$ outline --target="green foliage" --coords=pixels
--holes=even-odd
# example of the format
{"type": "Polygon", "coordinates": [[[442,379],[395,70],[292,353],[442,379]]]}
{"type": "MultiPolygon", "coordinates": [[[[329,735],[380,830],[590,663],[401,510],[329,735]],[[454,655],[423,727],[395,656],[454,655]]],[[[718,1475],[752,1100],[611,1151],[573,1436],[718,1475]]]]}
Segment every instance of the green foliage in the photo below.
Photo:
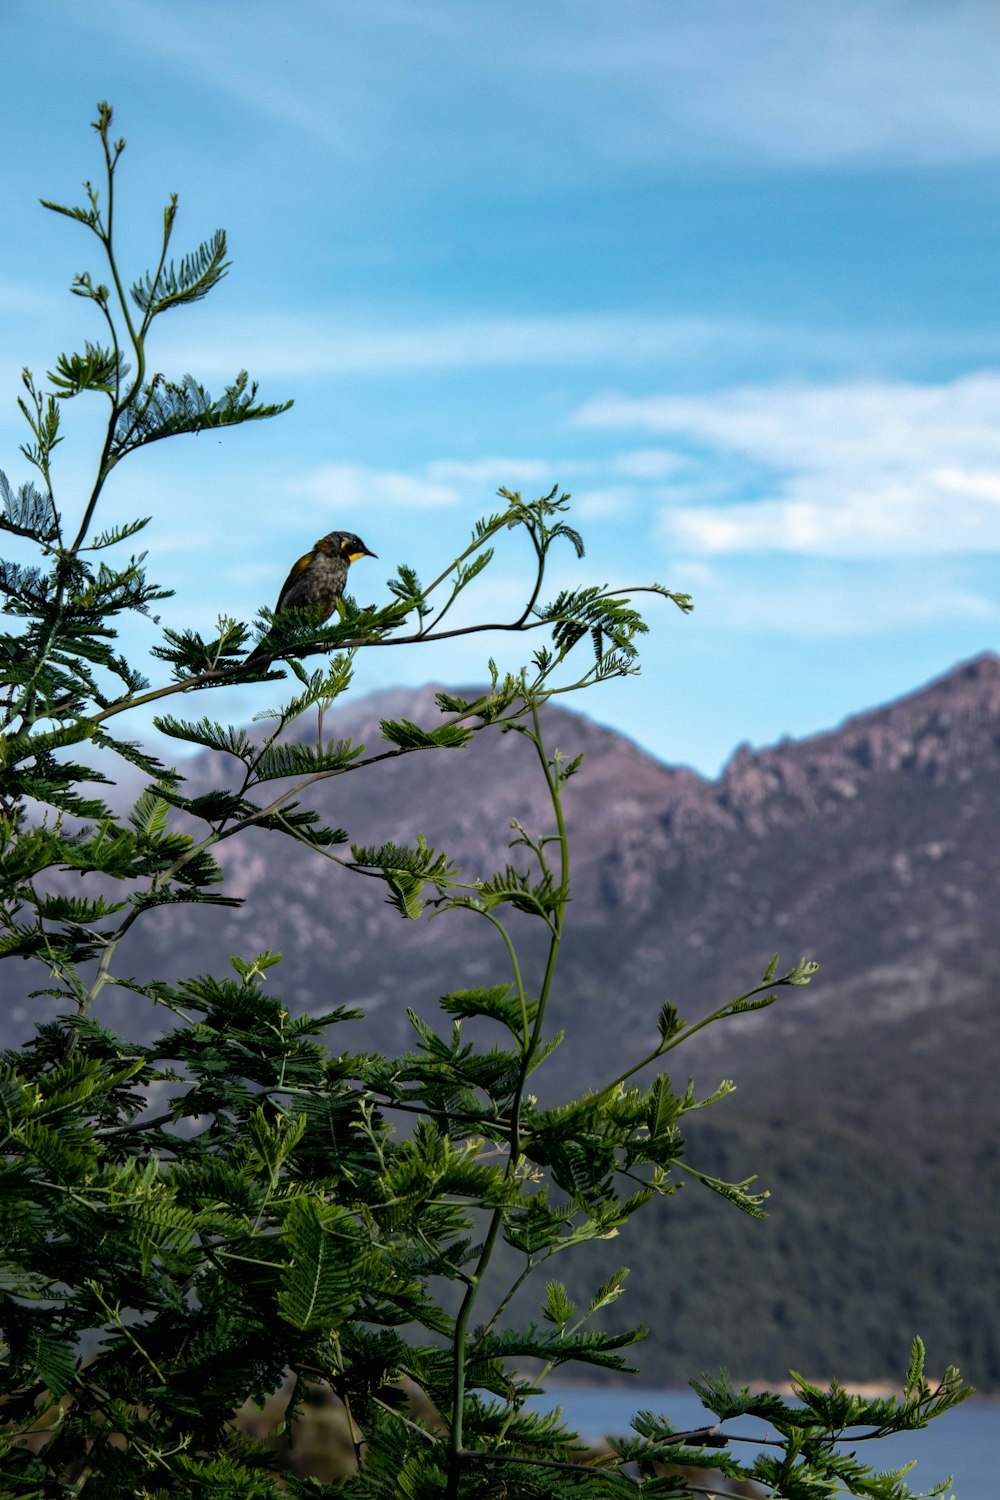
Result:
{"type": "Polygon", "coordinates": [[[765,1196],[686,1161],[685,1117],[726,1097],[728,1080],[706,1098],[673,1089],[662,1059],[703,1027],[774,1003],[781,990],[807,983],[815,966],[802,961],[781,975],[775,957],[760,982],[691,1024],[664,1003],[653,1049],[597,1091],[550,1108],[527,1089],[560,1039],[546,1028],[571,888],[563,793],[581,760],[548,753],[539,712],[551,697],[634,672],[646,624],[632,600],[646,592],[690,610],[690,598],[655,585],[618,591],[587,584],[538,606],[553,545],[585,551],[558,488],[533,501],[501,489],[502,508],[476,524],[470,542],[427,586],[403,563],[382,606],[344,600],[332,625],[301,612],[261,613],[276,682],[290,671],[294,690],[252,730],[160,712],[161,734],[219,755],[219,785],[189,796],[183,776],[108,725],[139,705],[264,675],[241,661],[250,626],[223,616],[211,641],[188,629],[167,632],[152,656],[174,674],[155,688],[117,652],[119,622],[168,596],[146,579],[142,555],[94,566],[86,553],[116,549],[150,518],[91,534],[108,473],[137,448],[161,439],[278,415],[243,373],[214,401],[192,375],[173,381],[147,368],[153,320],[208,295],[228,269],[223,233],[168,264],[177,199],[168,202],[158,263],[126,292],[111,234],[111,200],[123,141],[110,139],[111,109],[101,104],[96,123],[107,181],[78,207],[46,205],[95,235],[105,256],[108,284],[81,273],[71,290],[94,303],[109,340],[57,358],[45,391],[26,372],[21,407],[31,434],[22,451],[43,484],[0,482],[0,528],[35,547],[35,561],[0,566],[9,627],[0,636],[0,958],[32,960],[59,1012],[22,1048],[0,1056],[0,1371],[0,1464],[4,1493],[22,1497],[319,1494],[312,1481],[272,1476],[273,1455],[239,1431],[236,1412],[292,1383],[284,1425],[292,1427],[307,1383],[327,1387],[346,1407],[357,1468],[323,1493],[421,1497],[692,1492],[664,1463],[758,1479],[789,1500],[836,1492],[903,1500],[906,1485],[835,1451],[835,1441],[855,1426],[865,1438],[924,1424],[966,1393],[952,1370],[932,1389],[916,1344],[901,1399],[878,1402],[798,1382],[799,1405],[734,1389],[725,1376],[696,1387],[719,1424],[689,1435],[646,1413],[597,1465],[555,1416],[525,1409],[550,1372],[567,1365],[619,1371],[644,1331],[593,1326],[622,1297],[626,1272],[618,1268],[577,1308],[547,1262],[589,1241],[610,1239],[645,1205],[694,1180],[757,1217],[765,1196]],[[293,838],[328,861],[330,879],[377,879],[400,917],[484,921],[495,935],[502,979],[442,996],[442,1029],[412,1012],[413,1048],[399,1057],[351,1052],[349,1007],[294,1017],[270,985],[281,955],[268,951],[174,983],[128,976],[129,933],[151,908],[178,902],[229,904],[217,847],[251,827],[293,838]],[[522,737],[548,794],[549,817],[537,833],[514,822],[509,861],[468,876],[424,838],[360,847],[302,803],[311,785],[407,755],[460,747],[494,730],[522,737]],[[488,689],[472,700],[440,692],[436,726],[385,719],[375,749],[324,737],[324,715],[349,686],[357,652],[487,629],[547,635],[522,671],[502,677],[491,661],[488,689]],[[102,460],[80,516],[66,517],[53,484],[61,401],[93,393],[107,402],[102,460]],[[525,540],[533,569],[516,618],[443,629],[450,605],[493,561],[493,541],[506,529],[525,540]],[[94,1003],[109,984],[170,1015],[166,1030],[142,1046],[100,1024],[94,1003]],[[750,1466],[731,1455],[717,1427],[743,1414],[765,1416],[778,1436],[750,1466]],[[102,794],[120,761],[148,778],[129,813],[113,811],[102,794]],[[511,1299],[539,1271],[547,1281],[539,1322],[510,1326],[511,1299]],[[526,920],[546,950],[540,981],[528,987],[517,945],[526,920]],[[501,1249],[517,1268],[499,1296],[486,1289],[501,1249]],[[421,1391],[434,1420],[406,1413],[401,1381],[421,1391]],[[82,743],[97,751],[98,767],[67,757],[82,743]]]}
{"type": "Polygon", "coordinates": [[[219,399],[213,400],[202,386],[188,375],[180,383],[158,378],[137,390],[119,417],[111,447],[112,461],[117,461],[128,453],[156,441],[183,434],[192,434],[274,416],[288,409],[289,403],[265,404],[256,402],[257,384],[249,382],[246,371],[241,371],[219,399]]]}

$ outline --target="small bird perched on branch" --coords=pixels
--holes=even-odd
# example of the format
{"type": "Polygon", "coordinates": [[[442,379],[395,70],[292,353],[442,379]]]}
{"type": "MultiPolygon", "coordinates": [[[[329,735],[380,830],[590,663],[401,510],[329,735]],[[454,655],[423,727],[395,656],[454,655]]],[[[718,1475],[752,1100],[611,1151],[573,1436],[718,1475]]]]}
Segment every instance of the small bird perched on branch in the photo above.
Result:
{"type": "MultiPolygon", "coordinates": [[[[275,616],[290,608],[314,610],[319,624],[328,619],[334,610],[336,600],[343,595],[350,564],[365,556],[376,557],[354,533],[334,531],[319,539],[310,552],[299,558],[293,566],[281,590],[274,610],[275,616]]],[[[245,659],[243,667],[252,667],[269,658],[272,653],[269,636],[264,638],[245,659]]]]}

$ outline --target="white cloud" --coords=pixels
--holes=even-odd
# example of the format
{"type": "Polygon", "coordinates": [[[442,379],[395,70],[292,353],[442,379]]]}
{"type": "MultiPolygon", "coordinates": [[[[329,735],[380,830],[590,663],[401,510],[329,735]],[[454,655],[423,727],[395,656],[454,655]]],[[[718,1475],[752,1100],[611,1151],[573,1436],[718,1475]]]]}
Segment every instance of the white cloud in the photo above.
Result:
{"type": "MultiPolygon", "coordinates": [[[[336,508],[339,513],[360,512],[381,506],[414,510],[469,503],[487,504],[500,484],[532,486],[531,495],[551,488],[556,475],[571,481],[573,514],[580,520],[602,520],[623,516],[643,505],[648,510],[675,491],[642,482],[675,468],[680,461],[652,449],[600,459],[563,458],[557,462],[547,460],[488,457],[480,459],[434,459],[415,472],[384,471],[358,464],[329,464],[285,480],[287,491],[336,508]],[[626,474],[625,483],[617,477],[626,474]]],[[[696,487],[691,493],[704,494],[704,487],[696,487]]]]}
{"type": "Polygon", "coordinates": [[[547,482],[558,467],[543,459],[486,457],[472,460],[443,459],[430,462],[427,472],[430,478],[438,480],[452,480],[460,483],[492,485],[494,489],[502,484],[547,482]]]}
{"type": "MultiPolygon", "coordinates": [[[[202,378],[230,377],[239,364],[253,370],[256,376],[313,378],[334,375],[374,375],[496,367],[626,366],[716,353],[730,355],[735,351],[800,350],[803,340],[802,330],[777,328],[752,321],[703,318],[650,318],[642,315],[584,314],[463,318],[406,327],[361,326],[333,308],[308,315],[232,318],[209,314],[201,320],[199,339],[168,333],[158,346],[158,361],[166,368],[196,369],[202,378]]],[[[823,345],[826,335],[813,329],[808,336],[814,349],[823,345]]],[[[842,334],[829,336],[838,350],[844,350],[842,334]]]]}
{"type": "Polygon", "coordinates": [[[990,551],[1000,551],[1000,374],[991,370],[935,386],[871,381],[822,386],[786,385],[747,387],[700,397],[598,398],[577,412],[576,422],[583,427],[632,428],[671,435],[703,452],[702,463],[711,484],[713,467],[724,467],[730,495],[718,502],[685,503],[679,490],[662,513],[662,531],[670,543],[708,553],[776,551],[846,558],[990,551]],[[770,477],[761,484],[760,468],[770,477]]]}
{"type": "Polygon", "coordinates": [[[995,503],[1000,503],[1000,474],[987,472],[958,469],[943,469],[935,472],[932,477],[942,490],[995,503]]]}
{"type": "Polygon", "coordinates": [[[635,491],[633,487],[619,486],[607,486],[593,489],[583,489],[574,493],[573,500],[574,513],[582,520],[606,519],[624,515],[632,510],[635,498],[635,491]]]}
{"type": "Polygon", "coordinates": [[[301,16],[298,24],[290,19],[291,3],[280,21],[281,67],[275,67],[275,18],[269,5],[250,2],[233,11],[223,6],[213,14],[195,17],[183,7],[146,0],[142,28],[133,26],[134,14],[127,0],[106,0],[94,11],[83,6],[65,14],[64,22],[97,33],[110,44],[120,43],[174,67],[185,77],[236,100],[253,111],[297,129],[341,155],[355,142],[351,123],[357,120],[367,91],[354,69],[339,68],[336,88],[339,110],[331,110],[326,103],[328,95],[320,85],[323,49],[317,46],[315,16],[301,16]]]}
{"type": "Polygon", "coordinates": [[[763,0],[751,7],[710,0],[692,4],[643,8],[648,24],[598,39],[579,29],[576,55],[592,52],[592,66],[629,85],[633,108],[618,107],[607,122],[612,144],[646,158],[667,154],[754,158],[802,166],[875,160],[929,164],[994,157],[1000,146],[1000,112],[990,78],[996,67],[1000,38],[992,0],[940,0],[915,7],[904,0],[843,0],[835,6],[802,6],[798,0],[763,0]]]}
{"type": "MultiPolygon", "coordinates": [[[[469,315],[385,326],[384,312],[375,307],[369,318],[354,308],[321,303],[307,315],[294,312],[227,314],[206,307],[194,334],[184,325],[164,328],[156,346],[157,366],[169,372],[194,369],[207,382],[230,378],[239,367],[249,368],[256,378],[309,380],[335,376],[394,377],[411,373],[510,368],[607,372],[647,366],[688,372],[704,364],[725,369],[750,363],[802,367],[804,361],[842,370],[877,360],[889,365],[921,356],[973,362],[993,358],[999,335],[990,325],[973,330],[929,328],[856,332],[843,328],[770,322],[750,317],[654,316],[639,313],[569,312],[557,315],[469,315]]],[[[611,425],[622,399],[607,395],[590,404],[596,426],[603,411],[611,425]]],[[[623,407],[631,414],[642,404],[627,400],[623,407]]],[[[667,452],[647,461],[668,464],[667,452]]],[[[655,431],[652,409],[645,425],[655,431]]]]}
{"type": "Polygon", "coordinates": [[[576,424],[585,427],[630,428],[672,434],[773,465],[808,469],[828,466],[831,461],[870,469],[874,465],[897,465],[904,452],[925,463],[950,452],[967,459],[1000,460],[1000,371],[984,371],[936,386],[884,381],[855,381],[824,385],[790,383],[742,387],[705,396],[628,398],[611,395],[587,403],[576,415],[576,424]]]}
{"type": "Polygon", "coordinates": [[[305,475],[288,481],[288,488],[294,493],[303,495],[322,504],[335,505],[339,514],[351,511],[363,513],[372,508],[382,506],[423,509],[454,505],[460,497],[456,489],[436,481],[393,470],[383,471],[352,464],[331,464],[316,469],[305,475]]]}
{"type": "Polygon", "coordinates": [[[777,636],[800,640],[831,641],[907,635],[923,629],[988,626],[995,630],[1000,614],[997,603],[968,583],[965,564],[955,559],[892,559],[845,567],[822,560],[777,560],[763,576],[756,565],[739,558],[715,556],[708,560],[683,555],[670,562],[671,585],[693,593],[699,629],[730,642],[736,637],[777,636]]]}
{"type": "Polygon", "coordinates": [[[684,456],[670,450],[655,448],[643,448],[615,455],[610,465],[614,472],[631,478],[642,479],[663,479],[684,467],[688,461],[684,456]]]}
{"type": "Polygon", "coordinates": [[[812,581],[782,580],[763,594],[748,581],[699,581],[682,568],[685,584],[697,584],[696,607],[701,626],[731,638],[734,632],[751,635],[788,636],[801,640],[854,640],[905,634],[921,628],[980,624],[995,627],[1000,613],[992,600],[960,584],[928,576],[920,581],[883,576],[861,589],[853,579],[831,576],[812,581]]]}
{"type": "Polygon", "coordinates": [[[290,0],[279,10],[258,0],[194,16],[194,7],[145,0],[142,28],[134,27],[128,0],[104,0],[102,7],[72,7],[72,22],[119,38],[260,115],[312,138],[357,164],[377,158],[391,138],[402,161],[414,171],[440,165],[450,180],[518,167],[536,177],[569,175],[593,163],[761,160],[796,166],[863,161],[935,163],[995,158],[1000,151],[1000,120],[995,83],[1000,42],[994,0],[841,0],[835,5],[804,6],[800,0],[757,0],[751,7],[726,0],[638,0],[612,7],[603,0],[555,0],[547,6],[443,0],[424,8],[394,0],[371,0],[363,7],[320,7],[290,0]]]}
{"type": "Polygon", "coordinates": [[[1000,551],[1000,511],[994,501],[986,505],[973,496],[960,503],[934,486],[930,479],[918,477],[909,482],[870,485],[857,490],[846,490],[833,477],[821,485],[805,479],[787,487],[782,499],[704,508],[665,509],[661,519],[663,533],[668,540],[704,553],[781,552],[852,559],[989,551],[1000,551]]]}

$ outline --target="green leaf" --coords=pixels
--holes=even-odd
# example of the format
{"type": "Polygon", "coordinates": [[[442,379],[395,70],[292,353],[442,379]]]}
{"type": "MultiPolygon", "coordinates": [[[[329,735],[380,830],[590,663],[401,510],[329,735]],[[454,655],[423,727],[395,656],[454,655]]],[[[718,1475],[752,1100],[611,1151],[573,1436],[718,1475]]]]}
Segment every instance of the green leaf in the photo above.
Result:
{"type": "Polygon", "coordinates": [[[396,745],[406,749],[432,748],[437,747],[458,748],[467,743],[474,735],[475,730],[456,724],[447,724],[432,730],[426,730],[408,720],[399,721],[383,720],[380,725],[383,738],[396,745]]]}
{"type": "Polygon", "coordinates": [[[110,527],[96,534],[92,539],[85,550],[100,550],[113,546],[126,539],[136,534],[147,526],[152,518],[147,516],[125,523],[110,527]]]}
{"type": "Polygon", "coordinates": [[[0,470],[0,503],[2,510],[0,517],[0,529],[47,544],[56,540],[59,532],[58,517],[51,497],[41,492],[30,482],[23,483],[17,491],[13,491],[5,474],[0,470]]]}
{"type": "Polygon", "coordinates": [[[407,609],[423,609],[425,605],[424,593],[415,570],[405,563],[398,566],[397,577],[388,579],[388,586],[391,592],[407,609]]]}
{"type": "Polygon", "coordinates": [[[771,1196],[768,1190],[752,1193],[749,1190],[757,1178],[752,1176],[738,1183],[730,1183],[696,1170],[689,1165],[685,1165],[685,1170],[713,1191],[725,1198],[749,1216],[758,1219],[764,1219],[768,1216],[761,1205],[771,1196]]]}
{"type": "Polygon", "coordinates": [[[97,214],[93,208],[87,209],[79,207],[69,207],[43,199],[39,199],[41,206],[55,213],[71,218],[92,228],[97,223],[97,214]]]}
{"type": "Polygon", "coordinates": [[[219,399],[213,399],[201,384],[188,374],[180,383],[158,378],[144,387],[122,413],[117,424],[112,454],[116,461],[138,448],[169,437],[231,427],[245,422],[267,419],[287,411],[293,405],[290,401],[268,404],[257,402],[257,384],[251,381],[245,371],[241,371],[219,399]]]}
{"type": "Polygon", "coordinates": [[[150,788],[141,794],[129,816],[129,822],[143,840],[154,842],[165,832],[170,809],[170,803],[150,788]]]}
{"type": "Polygon", "coordinates": [[[422,895],[425,884],[438,885],[456,875],[458,871],[446,854],[439,855],[427,845],[423,835],[419,833],[417,848],[413,848],[389,844],[369,848],[352,844],[352,857],[357,867],[379,870],[390,891],[387,901],[407,919],[417,919],[423,908],[422,895]]]}
{"type": "Polygon", "coordinates": [[[568,1206],[556,1208],[549,1205],[546,1191],[540,1191],[532,1196],[525,1205],[511,1209],[505,1216],[503,1227],[503,1237],[510,1245],[527,1255],[534,1255],[556,1244],[564,1235],[573,1218],[573,1208],[568,1206]]]}
{"type": "Polygon", "coordinates": [[[68,923],[75,925],[90,924],[124,909],[129,904],[125,901],[110,902],[102,896],[94,898],[75,898],[67,896],[55,895],[40,897],[36,904],[36,911],[39,917],[47,921],[68,923]]]}
{"type": "Polygon", "coordinates": [[[562,1330],[571,1321],[575,1313],[575,1305],[568,1297],[565,1286],[557,1281],[548,1281],[546,1285],[546,1296],[543,1312],[544,1319],[562,1330]]]}
{"type": "Polygon", "coordinates": [[[272,746],[261,752],[254,761],[254,776],[260,781],[300,775],[311,775],[319,771],[344,769],[364,753],[364,746],[355,746],[348,738],[330,743],[322,748],[308,743],[301,743],[272,746]]]}
{"type": "Polygon", "coordinates": [[[435,694],[435,701],[440,710],[447,713],[464,714],[472,705],[473,700],[467,700],[456,695],[441,691],[435,694]]]}
{"type": "Polygon", "coordinates": [[[258,955],[249,963],[236,956],[231,957],[230,961],[232,966],[244,981],[250,980],[263,975],[264,971],[279,964],[282,959],[282,953],[275,953],[270,950],[266,950],[258,955]]]}
{"type": "Polygon", "coordinates": [[[75,1385],[76,1375],[77,1351],[75,1345],[66,1341],[36,1325],[32,1332],[29,1345],[35,1376],[52,1395],[58,1398],[66,1394],[75,1385]]]}
{"type": "Polygon", "coordinates": [[[911,1347],[910,1359],[904,1379],[904,1390],[907,1397],[913,1392],[922,1392],[927,1388],[924,1380],[925,1350],[923,1342],[919,1337],[914,1337],[911,1347]]]}
{"type": "Polygon", "coordinates": [[[48,379],[60,398],[69,399],[86,390],[94,390],[112,396],[128,370],[118,352],[92,343],[88,340],[85,344],[85,354],[59,355],[55,371],[48,372],[48,379]]]}
{"type": "Polygon", "coordinates": [[[595,657],[598,661],[609,651],[617,652],[626,664],[638,654],[633,638],[648,631],[648,627],[629,599],[596,586],[589,586],[582,589],[562,591],[552,603],[536,610],[538,619],[553,624],[553,644],[560,655],[565,655],[585,636],[590,635],[594,645],[595,657]]]}
{"type": "Polygon", "coordinates": [[[299,1196],[293,1201],[284,1220],[284,1240],[288,1257],[278,1297],[278,1304],[282,1317],[296,1329],[329,1332],[350,1317],[363,1282],[362,1271],[366,1261],[364,1243],[357,1226],[346,1210],[299,1196]]]}
{"type": "Polygon", "coordinates": [[[650,1100],[648,1118],[648,1127],[651,1137],[656,1138],[673,1132],[677,1120],[683,1112],[683,1107],[666,1076],[661,1075],[655,1081],[650,1090],[650,1100]]]}
{"type": "Polygon", "coordinates": [[[246,731],[219,724],[206,718],[196,722],[179,720],[171,715],[154,717],[154,726],[165,734],[189,743],[200,744],[208,748],[226,753],[246,762],[257,752],[246,731]]]}
{"type": "Polygon", "coordinates": [[[635,1372],[616,1351],[642,1340],[646,1335],[646,1329],[638,1328],[614,1335],[590,1331],[567,1335],[530,1325],[525,1331],[501,1330],[481,1340],[479,1346],[484,1356],[495,1358],[540,1358],[557,1366],[572,1361],[604,1369],[635,1372]]]}
{"type": "MultiPolygon", "coordinates": [[[[522,1035],[525,1016],[519,999],[510,983],[486,987],[479,987],[451,992],[441,997],[441,1006],[447,1013],[462,1018],[477,1016],[486,1016],[501,1023],[516,1036],[522,1035]]],[[[529,1025],[537,1013],[537,1002],[529,1002],[526,1008],[529,1025]]]]}
{"type": "Polygon", "coordinates": [[[742,1014],[767,1008],[776,1002],[778,997],[774,993],[764,996],[756,996],[752,998],[743,998],[733,1001],[728,1011],[730,1015],[742,1014]]]}
{"type": "Polygon", "coordinates": [[[228,271],[229,263],[225,259],[227,249],[225,231],[217,230],[209,241],[203,242],[195,252],[184,257],[176,268],[173,262],[161,268],[155,278],[148,275],[131,287],[131,296],[148,320],[173,306],[196,302],[206,296],[228,271]]]}
{"type": "Polygon", "coordinates": [[[683,1030],[685,1024],[679,1016],[676,1008],[672,1002],[666,1001],[660,1010],[657,1019],[657,1028],[662,1042],[666,1043],[683,1030]]]}

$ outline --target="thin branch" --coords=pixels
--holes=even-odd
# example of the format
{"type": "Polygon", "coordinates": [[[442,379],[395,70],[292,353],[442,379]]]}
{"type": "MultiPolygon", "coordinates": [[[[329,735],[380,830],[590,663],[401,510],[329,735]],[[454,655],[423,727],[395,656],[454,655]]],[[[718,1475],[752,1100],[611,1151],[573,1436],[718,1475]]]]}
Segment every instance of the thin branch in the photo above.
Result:
{"type": "Polygon", "coordinates": [[[148,1119],[142,1119],[124,1125],[99,1129],[94,1132],[95,1136],[105,1140],[127,1134],[158,1128],[161,1124],[174,1122],[175,1118],[172,1112],[167,1113],[148,1119]]]}
{"type": "MultiPolygon", "coordinates": [[[[504,1464],[513,1464],[548,1469],[589,1473],[604,1471],[619,1467],[619,1462],[614,1455],[598,1455],[594,1460],[587,1462],[575,1462],[536,1458],[519,1455],[508,1455],[479,1450],[462,1449],[457,1456],[463,1461],[470,1460],[474,1461],[504,1464]]],[[[745,1497],[737,1497],[737,1500],[745,1500],[745,1497]]]]}
{"type": "MultiPolygon", "coordinates": [[[[421,645],[488,632],[524,633],[559,624],[563,617],[529,620],[530,606],[517,620],[461,626],[431,634],[415,633],[403,636],[392,635],[373,639],[368,637],[350,638],[342,642],[329,642],[297,646],[283,654],[301,658],[332,652],[410,645],[421,645]]],[[[87,716],[90,722],[99,724],[127,710],[204,686],[218,686],[229,681],[244,680],[247,671],[244,662],[229,667],[209,669],[155,689],[114,702],[96,714],[87,716]]],[[[661,591],[637,585],[629,593],[649,592],[657,594],[661,591]]],[[[283,660],[282,652],[278,650],[266,653],[269,661],[283,660]]],[[[552,690],[564,692],[569,689],[552,690]]]]}

